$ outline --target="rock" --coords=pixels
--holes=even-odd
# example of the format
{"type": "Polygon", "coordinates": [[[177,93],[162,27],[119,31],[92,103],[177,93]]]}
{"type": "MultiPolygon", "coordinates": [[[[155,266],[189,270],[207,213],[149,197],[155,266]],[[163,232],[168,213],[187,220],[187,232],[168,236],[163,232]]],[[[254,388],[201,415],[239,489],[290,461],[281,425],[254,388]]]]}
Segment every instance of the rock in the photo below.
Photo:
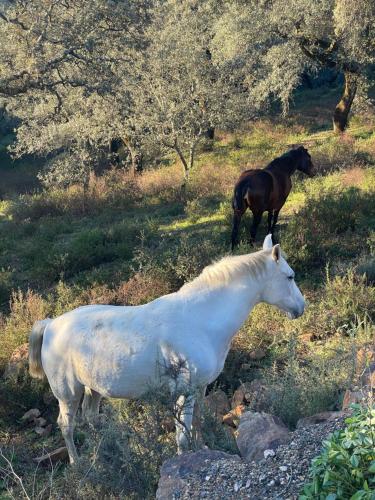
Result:
{"type": "Polygon", "coordinates": [[[242,365],[241,363],[241,370],[248,371],[246,370],[251,370],[253,366],[251,364],[247,363],[243,363],[242,365]]]}
{"type": "Polygon", "coordinates": [[[35,408],[36,409],[31,409],[24,414],[21,418],[22,421],[27,422],[32,422],[37,418],[39,417],[41,413],[39,409],[35,408]]]}
{"type": "Polygon", "coordinates": [[[43,427],[37,427],[33,430],[41,437],[45,437],[49,436],[52,430],[52,424],[47,425],[49,426],[43,427]]]}
{"type": "Polygon", "coordinates": [[[40,465],[43,464],[47,464],[55,463],[59,461],[64,462],[69,460],[68,449],[64,446],[57,449],[51,452],[41,456],[33,459],[36,462],[40,465]]]}
{"type": "Polygon", "coordinates": [[[340,418],[344,416],[344,412],[340,411],[325,411],[327,412],[322,412],[311,416],[302,418],[298,420],[296,428],[298,429],[304,427],[312,425],[320,424],[340,418]]]}
{"type": "Polygon", "coordinates": [[[268,457],[272,457],[275,456],[275,451],[272,449],[266,449],[265,451],[264,449],[263,455],[266,460],[268,457]]]}
{"type": "Polygon", "coordinates": [[[256,348],[256,349],[250,352],[248,356],[250,360],[257,361],[258,361],[265,358],[267,354],[267,353],[264,349],[260,348],[256,348]]]}
{"type": "Polygon", "coordinates": [[[245,406],[244,405],[240,405],[233,409],[225,415],[223,417],[222,422],[225,424],[235,428],[238,426],[240,418],[242,414],[245,410],[245,406]]]}
{"type": "Polygon", "coordinates": [[[241,456],[248,461],[258,461],[264,458],[263,452],[270,449],[274,450],[277,446],[290,440],[290,435],[289,431],[279,418],[266,413],[245,412],[241,417],[238,429],[237,443],[241,456]]]}
{"type": "MultiPolygon", "coordinates": [[[[252,500],[295,500],[299,497],[302,488],[308,477],[311,460],[320,453],[323,441],[332,433],[345,427],[345,419],[352,413],[348,411],[340,418],[325,422],[320,425],[312,425],[298,429],[291,433],[292,440],[280,445],[275,451],[275,456],[257,461],[238,460],[238,457],[220,458],[206,461],[202,460],[197,464],[196,468],[187,470],[178,487],[168,490],[164,490],[164,497],[159,492],[159,498],[171,500],[196,499],[202,498],[209,500],[213,499],[252,500]]],[[[173,477],[163,477],[172,483],[173,477]]],[[[196,455],[192,453],[192,461],[196,455]]]]}
{"type": "Polygon", "coordinates": [[[207,466],[210,462],[223,459],[231,459],[236,461],[240,461],[240,457],[220,451],[207,449],[194,452],[185,453],[167,460],[162,466],[160,478],[156,495],[156,500],[170,500],[178,496],[180,492],[187,483],[190,475],[199,473],[202,468],[207,466]]]}
{"type": "Polygon", "coordinates": [[[227,396],[221,389],[210,392],[205,398],[205,403],[211,412],[217,419],[221,424],[223,416],[227,414],[230,410],[229,402],[227,396]]]}
{"type": "Polygon", "coordinates": [[[361,391],[356,391],[346,390],[344,396],[342,406],[342,410],[348,409],[349,408],[351,404],[359,403],[360,402],[365,398],[365,394],[361,391]]]}
{"type": "Polygon", "coordinates": [[[263,411],[267,406],[266,402],[267,398],[267,388],[264,384],[261,379],[255,379],[252,381],[243,383],[235,392],[232,398],[232,402],[231,403],[232,409],[242,404],[247,404],[251,403],[251,408],[255,411],[263,411]]]}
{"type": "Polygon", "coordinates": [[[21,345],[12,353],[7,366],[4,373],[4,378],[8,380],[12,380],[17,381],[20,377],[23,372],[27,371],[28,365],[28,343],[26,343],[21,345]]]}
{"type": "Polygon", "coordinates": [[[253,389],[252,382],[245,382],[240,385],[236,390],[233,395],[231,404],[232,408],[232,409],[236,408],[244,403],[249,403],[251,400],[252,393],[253,389]]]}
{"type": "Polygon", "coordinates": [[[45,419],[42,417],[37,417],[39,418],[34,418],[34,419],[33,423],[38,427],[45,427],[47,423],[46,419],[45,419]]]}

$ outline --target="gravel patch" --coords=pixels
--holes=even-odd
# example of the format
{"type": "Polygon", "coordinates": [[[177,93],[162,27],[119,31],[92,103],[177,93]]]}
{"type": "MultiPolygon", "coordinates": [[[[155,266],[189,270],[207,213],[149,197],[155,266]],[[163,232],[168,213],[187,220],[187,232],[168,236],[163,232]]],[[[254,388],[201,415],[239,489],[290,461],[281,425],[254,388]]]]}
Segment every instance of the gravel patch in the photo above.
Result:
{"type": "Polygon", "coordinates": [[[322,447],[322,443],[331,433],[344,427],[344,421],[349,412],[331,421],[297,429],[292,435],[291,441],[287,444],[280,445],[273,454],[266,454],[268,457],[258,462],[246,462],[237,458],[239,457],[213,460],[206,463],[197,471],[190,475],[184,477],[183,484],[179,484],[173,492],[173,499],[246,499],[259,500],[269,499],[296,500],[303,486],[308,479],[308,472],[312,459],[320,453],[322,447]]]}

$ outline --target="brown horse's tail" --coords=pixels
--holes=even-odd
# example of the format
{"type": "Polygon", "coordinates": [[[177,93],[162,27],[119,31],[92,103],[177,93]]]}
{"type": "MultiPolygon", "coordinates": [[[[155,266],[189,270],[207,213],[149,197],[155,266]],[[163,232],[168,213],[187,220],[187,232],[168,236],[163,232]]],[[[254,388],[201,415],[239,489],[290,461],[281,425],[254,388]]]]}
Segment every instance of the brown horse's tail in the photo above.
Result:
{"type": "Polygon", "coordinates": [[[32,377],[35,378],[43,379],[45,375],[42,364],[41,357],[41,352],[44,332],[46,327],[52,320],[48,318],[41,321],[37,321],[34,325],[31,332],[29,339],[29,372],[32,377]]]}
{"type": "Polygon", "coordinates": [[[232,200],[232,207],[235,213],[238,212],[242,212],[246,209],[245,202],[242,191],[241,187],[239,184],[235,186],[233,199],[232,200]]]}

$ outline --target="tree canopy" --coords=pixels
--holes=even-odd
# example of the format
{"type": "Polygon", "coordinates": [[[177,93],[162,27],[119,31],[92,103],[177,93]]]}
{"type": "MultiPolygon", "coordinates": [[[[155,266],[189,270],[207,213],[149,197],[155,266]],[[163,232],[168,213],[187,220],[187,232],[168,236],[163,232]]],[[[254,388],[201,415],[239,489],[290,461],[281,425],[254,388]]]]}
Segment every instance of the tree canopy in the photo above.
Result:
{"type": "Polygon", "coordinates": [[[375,3],[371,0],[360,0],[356,3],[349,0],[254,0],[250,1],[234,0],[227,5],[226,13],[218,20],[216,42],[221,49],[224,58],[242,57],[247,63],[252,95],[256,101],[265,103],[272,97],[279,98],[286,112],[293,91],[301,82],[304,72],[316,71],[320,68],[329,68],[344,76],[344,89],[342,97],[333,115],[334,127],[336,131],[343,131],[347,125],[348,115],[359,85],[365,88],[369,69],[375,61],[375,3]]]}
{"type": "Polygon", "coordinates": [[[375,3],[371,0],[359,0],[353,4],[350,0],[232,0],[228,2],[216,2],[212,0],[92,0],[70,0],[59,2],[52,0],[14,0],[0,5],[0,37],[2,45],[0,56],[0,97],[5,99],[8,111],[19,119],[14,154],[32,153],[48,158],[48,169],[42,175],[46,182],[63,185],[75,182],[87,183],[90,172],[98,166],[111,161],[111,143],[118,140],[127,148],[134,172],[139,166],[142,156],[151,157],[155,148],[175,150],[181,161],[186,180],[193,164],[196,147],[208,131],[216,127],[231,129],[252,118],[259,111],[264,111],[272,100],[278,99],[286,113],[294,90],[299,86],[304,74],[327,67],[344,76],[344,90],[333,116],[335,130],[342,131],[346,127],[351,106],[359,88],[365,89],[370,68],[375,61],[375,3]]]}

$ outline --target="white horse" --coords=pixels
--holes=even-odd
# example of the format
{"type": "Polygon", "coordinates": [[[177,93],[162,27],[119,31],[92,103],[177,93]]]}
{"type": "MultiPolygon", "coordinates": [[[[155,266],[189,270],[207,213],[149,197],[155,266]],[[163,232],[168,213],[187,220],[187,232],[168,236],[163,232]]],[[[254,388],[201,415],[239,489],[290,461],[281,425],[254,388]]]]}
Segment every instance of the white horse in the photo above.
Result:
{"type": "Polygon", "coordinates": [[[226,257],[204,269],[200,276],[183,286],[178,292],[163,296],[145,305],[131,306],[91,305],[77,308],[52,320],[48,319],[35,324],[30,336],[29,362],[31,376],[42,379],[46,375],[52,390],[59,402],[60,411],[58,420],[72,464],[77,458],[73,437],[74,420],[83,392],[83,415],[98,413],[101,396],[115,398],[141,398],[152,384],[168,385],[171,391],[179,390],[178,404],[184,410],[176,423],[176,437],[179,454],[186,447],[191,429],[195,397],[193,391],[186,397],[186,387],[202,388],[216,379],[222,370],[233,338],[256,304],[262,302],[277,306],[293,319],[303,315],[305,301],[294,280],[294,273],[282,256],[279,245],[272,246],[271,234],[264,239],[263,250],[247,255],[226,257]]]}

